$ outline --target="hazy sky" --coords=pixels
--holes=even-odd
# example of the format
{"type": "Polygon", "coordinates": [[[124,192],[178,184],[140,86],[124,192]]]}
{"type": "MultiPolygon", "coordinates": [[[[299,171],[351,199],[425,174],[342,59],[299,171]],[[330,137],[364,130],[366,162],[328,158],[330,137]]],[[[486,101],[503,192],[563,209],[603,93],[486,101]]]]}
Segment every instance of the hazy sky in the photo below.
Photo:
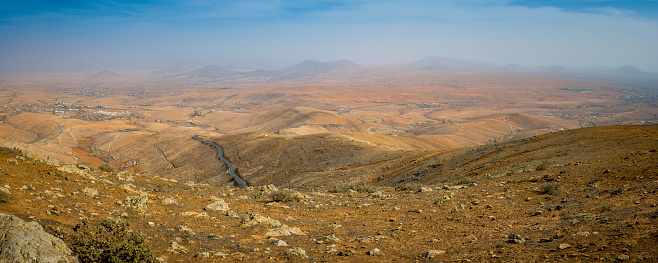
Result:
{"type": "Polygon", "coordinates": [[[624,1],[589,0],[581,1],[569,0],[523,1],[501,0],[416,0],[396,1],[384,0],[322,1],[288,0],[239,0],[140,1],[106,0],[93,1],[77,0],[0,0],[0,71],[23,70],[58,70],[134,67],[148,67],[180,59],[214,57],[285,59],[296,61],[307,59],[326,61],[348,59],[363,65],[375,65],[409,62],[431,55],[493,62],[499,64],[518,64],[526,66],[561,65],[572,67],[616,67],[629,64],[658,73],[658,0],[624,1]]]}

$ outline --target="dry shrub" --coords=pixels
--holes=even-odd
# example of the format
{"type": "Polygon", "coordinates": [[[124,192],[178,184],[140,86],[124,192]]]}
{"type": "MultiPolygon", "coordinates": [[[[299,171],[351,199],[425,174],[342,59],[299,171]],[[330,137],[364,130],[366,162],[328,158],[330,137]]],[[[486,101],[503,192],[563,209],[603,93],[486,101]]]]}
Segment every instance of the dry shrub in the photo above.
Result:
{"type": "Polygon", "coordinates": [[[540,171],[548,169],[550,167],[550,163],[547,161],[543,161],[542,163],[538,165],[535,169],[536,171],[540,171]]]}
{"type": "Polygon", "coordinates": [[[63,233],[61,236],[63,239],[76,254],[81,262],[144,262],[153,263],[158,262],[153,256],[149,246],[144,244],[145,236],[139,232],[131,230],[128,222],[120,220],[114,220],[110,218],[106,218],[102,222],[100,226],[92,226],[89,220],[85,219],[74,227],[72,233],[63,233]]]}
{"type": "Polygon", "coordinates": [[[329,192],[336,193],[341,193],[349,191],[350,189],[361,193],[373,193],[379,190],[379,187],[366,182],[357,182],[353,183],[338,183],[333,185],[329,190],[329,192]]]}
{"type": "Polygon", "coordinates": [[[9,195],[6,193],[2,191],[0,191],[0,203],[7,203],[9,200],[9,195]]]}
{"type": "Polygon", "coordinates": [[[453,182],[453,185],[464,185],[474,183],[476,180],[473,178],[465,177],[453,182]]]}
{"type": "Polygon", "coordinates": [[[303,199],[302,195],[298,192],[293,190],[287,189],[282,189],[274,192],[270,195],[271,199],[276,202],[288,202],[295,201],[299,202],[303,199]]]}
{"type": "Polygon", "coordinates": [[[421,189],[422,185],[418,183],[408,183],[396,187],[395,190],[398,191],[410,191],[417,192],[421,189]]]}
{"type": "Polygon", "coordinates": [[[541,185],[539,190],[538,192],[539,194],[543,194],[554,195],[558,193],[559,185],[556,183],[548,183],[541,185]]]}
{"type": "Polygon", "coordinates": [[[112,173],[115,171],[113,167],[108,163],[102,163],[102,164],[98,166],[98,168],[100,171],[112,173]]]}
{"type": "Polygon", "coordinates": [[[23,156],[24,154],[21,149],[16,148],[0,147],[0,154],[7,154],[17,156],[23,156]]]}

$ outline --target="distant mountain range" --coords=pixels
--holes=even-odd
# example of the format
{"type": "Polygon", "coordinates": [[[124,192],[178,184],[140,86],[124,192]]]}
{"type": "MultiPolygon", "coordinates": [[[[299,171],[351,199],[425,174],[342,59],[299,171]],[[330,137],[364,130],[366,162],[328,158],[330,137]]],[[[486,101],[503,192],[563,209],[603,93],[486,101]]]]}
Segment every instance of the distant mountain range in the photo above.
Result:
{"type": "Polygon", "coordinates": [[[306,60],[296,65],[282,69],[272,70],[264,70],[264,69],[249,71],[239,71],[227,69],[216,65],[210,65],[191,70],[187,70],[180,68],[172,68],[160,70],[152,73],[156,75],[165,75],[173,77],[195,78],[204,79],[217,79],[237,77],[262,77],[271,80],[285,80],[316,76],[327,74],[333,71],[354,69],[362,67],[348,60],[342,60],[331,62],[325,62],[306,60]]]}
{"type": "Polygon", "coordinates": [[[406,64],[405,67],[425,70],[438,71],[453,71],[476,72],[490,72],[513,73],[559,74],[583,74],[606,75],[622,77],[643,77],[654,78],[658,77],[652,73],[643,71],[636,67],[629,65],[617,68],[607,69],[576,70],[557,65],[532,68],[519,66],[514,64],[503,66],[488,62],[477,61],[458,59],[446,57],[441,58],[434,56],[429,56],[421,60],[406,64]]]}
{"type": "MultiPolygon", "coordinates": [[[[154,76],[167,77],[212,80],[238,78],[257,78],[267,81],[287,80],[326,75],[341,71],[357,70],[363,67],[348,60],[341,60],[330,62],[307,60],[289,67],[278,69],[236,70],[214,64],[195,68],[173,67],[153,72],[154,76]]],[[[488,62],[468,60],[445,57],[428,56],[424,59],[406,64],[397,65],[397,67],[434,71],[483,72],[540,74],[551,74],[568,75],[573,74],[599,76],[642,78],[651,79],[658,78],[658,75],[640,70],[636,67],[629,65],[617,68],[607,69],[576,70],[557,65],[537,67],[525,67],[513,64],[503,66],[488,62]]],[[[118,74],[104,71],[89,77],[104,78],[111,77],[118,74]]]]}
{"type": "Polygon", "coordinates": [[[89,74],[88,74],[84,76],[90,78],[103,79],[107,79],[121,77],[125,77],[125,75],[119,74],[108,70],[104,70],[97,73],[89,74]]]}
{"type": "Polygon", "coordinates": [[[501,67],[495,64],[487,62],[473,61],[467,60],[457,59],[446,57],[441,58],[434,56],[429,56],[421,60],[410,63],[406,66],[413,68],[436,71],[481,71],[491,71],[501,67]]]}

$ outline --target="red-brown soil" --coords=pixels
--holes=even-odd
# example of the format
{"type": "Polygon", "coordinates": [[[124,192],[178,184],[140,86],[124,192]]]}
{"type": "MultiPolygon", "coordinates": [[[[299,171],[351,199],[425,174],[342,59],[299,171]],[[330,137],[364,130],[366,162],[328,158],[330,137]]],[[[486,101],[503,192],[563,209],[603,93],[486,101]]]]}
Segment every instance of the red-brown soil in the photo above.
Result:
{"type": "MultiPolygon", "coordinates": [[[[106,173],[69,166],[48,166],[35,157],[13,155],[6,150],[0,151],[0,185],[9,191],[0,201],[0,212],[16,215],[28,221],[35,220],[49,229],[72,226],[84,217],[96,222],[105,217],[122,218],[130,222],[133,228],[146,234],[148,243],[156,256],[169,262],[211,262],[220,261],[277,262],[285,259],[295,262],[410,262],[464,261],[469,262],[536,262],[553,261],[576,262],[608,261],[657,262],[658,219],[658,125],[600,127],[563,131],[524,139],[481,146],[440,151],[397,151],[390,162],[372,164],[377,168],[391,167],[377,177],[339,177],[340,170],[323,174],[328,182],[360,180],[383,186],[378,193],[343,192],[333,193],[312,178],[302,165],[293,177],[299,185],[315,185],[315,190],[300,190],[304,196],[299,202],[273,203],[268,189],[192,184],[185,184],[148,175],[106,173]],[[302,232],[288,236],[274,236],[265,222],[249,226],[240,219],[251,213],[258,213],[302,232]],[[120,205],[117,201],[140,194],[150,199],[144,212],[120,205]],[[204,210],[205,206],[221,198],[229,203],[230,212],[204,210]],[[302,248],[309,258],[303,259],[285,252],[292,248],[302,248]],[[518,234],[526,240],[521,243],[508,242],[510,234],[518,234]],[[96,188],[99,194],[93,197],[83,193],[85,187],[96,188]],[[423,256],[430,250],[444,251],[431,258],[423,256]],[[175,204],[161,204],[165,198],[173,198],[175,204]],[[174,241],[185,249],[171,249],[174,241]],[[288,246],[278,246],[274,243],[280,239],[288,246]],[[375,255],[367,255],[374,248],[380,249],[375,255]],[[209,252],[209,258],[204,258],[200,252],[209,252]],[[416,192],[423,185],[424,192],[416,192]]],[[[347,135],[327,135],[323,139],[304,142],[298,145],[324,144],[364,155],[349,156],[355,163],[386,153],[369,150],[364,142],[346,140],[347,135]]],[[[255,134],[220,137],[217,141],[263,140],[258,143],[294,154],[298,150],[285,140],[305,140],[304,137],[289,139],[277,137],[268,143],[268,136],[255,134]]],[[[249,167],[242,154],[250,151],[247,147],[238,153],[228,153],[231,147],[227,145],[227,157],[237,159],[238,164],[249,167]]],[[[348,157],[335,156],[330,159],[339,162],[348,157]]],[[[163,145],[169,143],[166,137],[158,138],[163,145]]]]}

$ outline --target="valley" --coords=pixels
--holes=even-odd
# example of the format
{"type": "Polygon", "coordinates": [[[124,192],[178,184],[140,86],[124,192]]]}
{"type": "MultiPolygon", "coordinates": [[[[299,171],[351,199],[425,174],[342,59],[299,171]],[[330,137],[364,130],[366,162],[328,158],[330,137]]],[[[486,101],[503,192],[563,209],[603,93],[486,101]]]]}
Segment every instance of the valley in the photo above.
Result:
{"type": "Polygon", "coordinates": [[[638,87],[637,83],[560,75],[445,71],[391,68],[338,67],[340,64],[304,62],[289,72],[274,72],[286,76],[293,74],[296,78],[279,78],[270,74],[271,80],[246,79],[198,70],[187,75],[157,76],[144,72],[85,75],[66,74],[4,80],[0,89],[2,103],[0,129],[0,145],[20,148],[42,158],[51,157],[63,162],[96,166],[106,162],[120,171],[157,174],[168,178],[201,182],[226,183],[229,177],[215,169],[222,166],[202,147],[191,142],[191,136],[198,135],[221,142],[227,153],[227,158],[243,169],[250,181],[259,182],[259,175],[273,172],[266,164],[255,165],[262,155],[285,173],[299,172],[303,165],[321,167],[316,161],[324,159],[334,167],[367,179],[379,176],[370,172],[357,172],[362,166],[393,161],[395,154],[441,150],[487,144],[582,127],[651,123],[657,121],[656,93],[649,84],[638,87]],[[340,154],[348,156],[354,153],[353,148],[364,149],[366,160],[350,159],[352,166],[335,158],[340,154]],[[305,156],[300,159],[286,158],[294,155],[305,156]],[[293,153],[280,158],[282,151],[293,153]],[[350,150],[340,148],[350,144],[350,150]]]}
{"type": "Polygon", "coordinates": [[[654,84],[613,78],[527,73],[440,71],[411,68],[364,68],[344,63],[319,64],[308,61],[286,70],[249,73],[226,71],[213,67],[155,76],[153,72],[100,72],[96,74],[59,74],[2,79],[0,83],[0,205],[0,212],[43,225],[47,232],[61,237],[83,219],[95,224],[107,217],[124,220],[142,234],[158,262],[277,262],[283,260],[294,262],[527,262],[656,261],[658,184],[658,109],[654,84]]]}

